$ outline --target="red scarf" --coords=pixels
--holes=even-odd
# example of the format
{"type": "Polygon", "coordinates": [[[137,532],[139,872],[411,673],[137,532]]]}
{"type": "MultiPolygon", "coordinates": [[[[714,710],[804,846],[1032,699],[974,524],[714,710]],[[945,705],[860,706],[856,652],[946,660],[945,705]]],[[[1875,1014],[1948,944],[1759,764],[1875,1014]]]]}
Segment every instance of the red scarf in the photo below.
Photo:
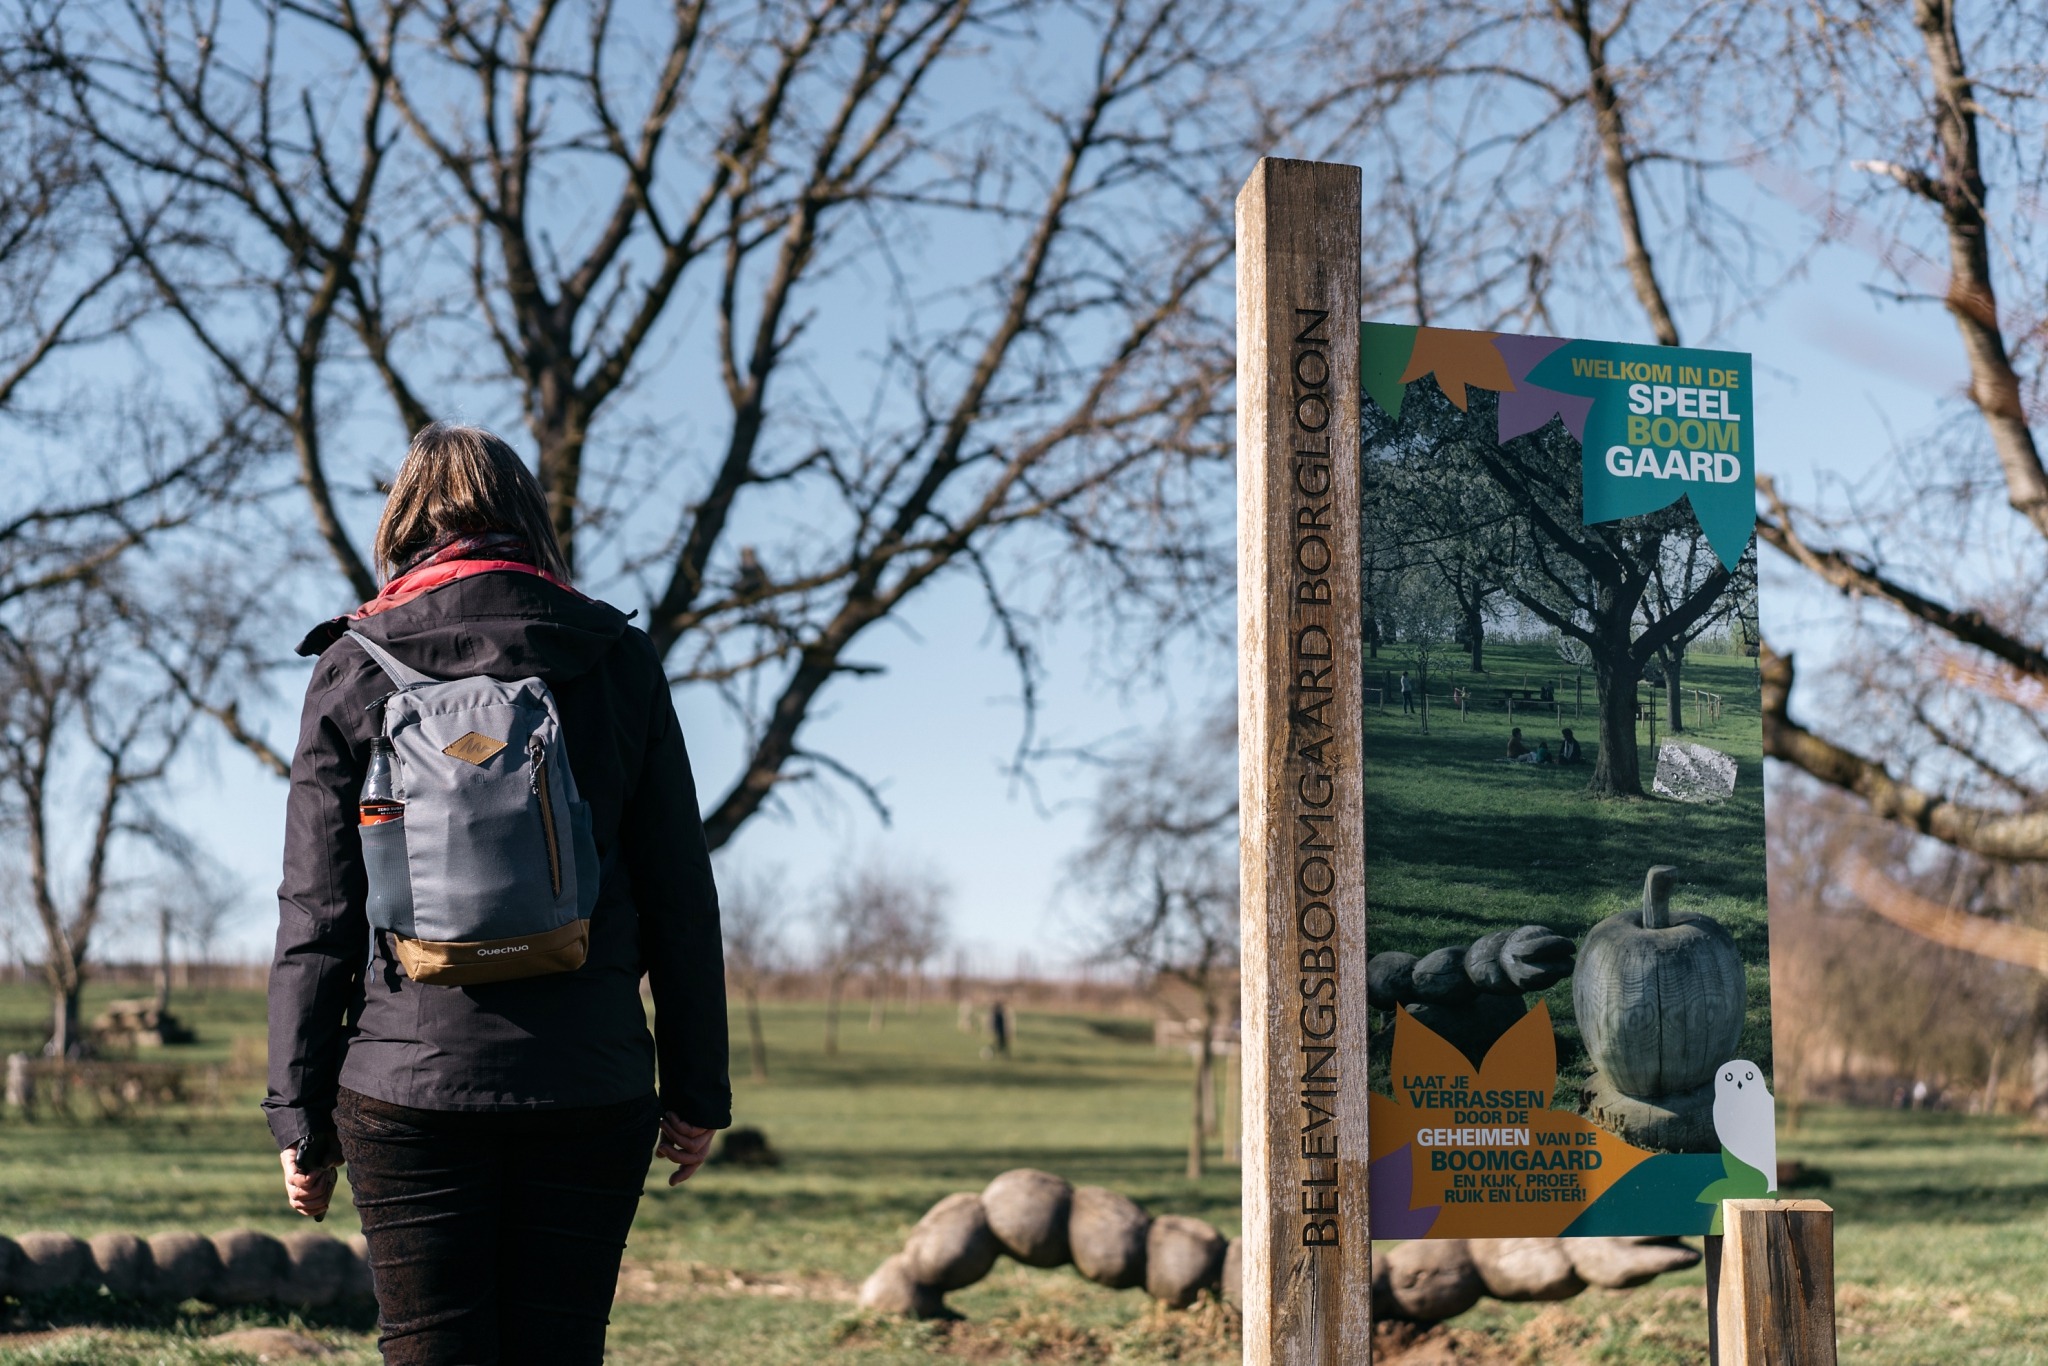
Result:
{"type": "Polygon", "coordinates": [[[350,620],[360,620],[400,606],[440,586],[480,573],[510,571],[535,575],[573,594],[573,586],[526,560],[530,554],[523,539],[505,532],[459,536],[437,544],[407,563],[406,567],[382,587],[377,596],[349,615],[350,620]]]}

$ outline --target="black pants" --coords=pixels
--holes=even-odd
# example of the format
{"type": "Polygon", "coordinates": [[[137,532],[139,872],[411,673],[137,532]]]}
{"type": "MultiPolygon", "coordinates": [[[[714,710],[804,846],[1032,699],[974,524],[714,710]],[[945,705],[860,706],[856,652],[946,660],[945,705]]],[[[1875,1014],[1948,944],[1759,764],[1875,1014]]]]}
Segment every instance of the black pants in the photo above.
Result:
{"type": "Polygon", "coordinates": [[[387,1366],[594,1366],[602,1360],[607,1322],[625,1241],[649,1169],[660,1113],[655,1095],[612,1106],[546,1111],[462,1112],[415,1110],[342,1090],[335,1119],[365,1237],[379,1306],[380,1346],[387,1366]]]}

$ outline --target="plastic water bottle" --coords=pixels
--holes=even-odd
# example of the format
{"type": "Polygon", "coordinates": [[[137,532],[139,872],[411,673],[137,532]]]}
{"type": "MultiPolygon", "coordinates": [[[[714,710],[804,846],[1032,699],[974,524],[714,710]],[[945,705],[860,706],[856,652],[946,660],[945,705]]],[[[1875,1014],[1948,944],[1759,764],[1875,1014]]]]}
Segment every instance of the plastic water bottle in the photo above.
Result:
{"type": "Polygon", "coordinates": [[[360,824],[366,826],[402,819],[404,812],[404,803],[396,798],[394,776],[394,749],[388,737],[380,734],[372,740],[370,761],[359,804],[360,824]]]}

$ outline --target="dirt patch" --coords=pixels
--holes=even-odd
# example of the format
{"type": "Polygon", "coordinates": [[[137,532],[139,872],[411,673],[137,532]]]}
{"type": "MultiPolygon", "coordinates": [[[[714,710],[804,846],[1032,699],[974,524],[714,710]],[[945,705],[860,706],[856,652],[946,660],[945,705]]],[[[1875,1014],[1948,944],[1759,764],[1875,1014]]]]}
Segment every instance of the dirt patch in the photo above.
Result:
{"type": "Polygon", "coordinates": [[[249,1355],[261,1363],[305,1361],[322,1359],[335,1355],[332,1349],[307,1336],[281,1328],[249,1328],[218,1335],[206,1340],[208,1346],[249,1355]]]}
{"type": "Polygon", "coordinates": [[[1172,1311],[1152,1303],[1131,1323],[1114,1327],[1078,1325],[1057,1310],[1025,1309],[984,1319],[907,1324],[899,1320],[867,1317],[850,1321],[841,1333],[841,1344],[913,1346],[927,1355],[965,1362],[1030,1362],[1053,1366],[1093,1366],[1132,1359],[1177,1361],[1194,1366],[1221,1366],[1241,1359],[1241,1321],[1233,1309],[1207,1296],[1187,1311],[1172,1311]]]}
{"type": "Polygon", "coordinates": [[[680,1260],[641,1260],[628,1258],[622,1263],[617,1290],[617,1301],[625,1303],[657,1303],[700,1296],[748,1295],[850,1303],[856,1298],[858,1283],[828,1272],[783,1272],[761,1273],[680,1260]]]}

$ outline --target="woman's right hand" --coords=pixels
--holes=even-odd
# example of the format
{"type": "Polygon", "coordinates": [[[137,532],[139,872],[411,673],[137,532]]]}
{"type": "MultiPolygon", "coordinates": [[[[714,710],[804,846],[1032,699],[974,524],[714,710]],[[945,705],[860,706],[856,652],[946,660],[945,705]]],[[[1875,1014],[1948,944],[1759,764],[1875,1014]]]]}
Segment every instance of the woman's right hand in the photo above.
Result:
{"type": "Polygon", "coordinates": [[[332,1167],[307,1171],[300,1171],[295,1147],[286,1147],[279,1154],[284,1173],[288,1202],[293,1210],[303,1216],[321,1219],[328,1210],[337,1181],[337,1170],[332,1167]]]}
{"type": "Polygon", "coordinates": [[[677,1170],[670,1175],[668,1184],[672,1187],[689,1179],[708,1158],[715,1130],[686,1123],[673,1112],[663,1112],[656,1150],[657,1155],[676,1164],[677,1170]]]}

